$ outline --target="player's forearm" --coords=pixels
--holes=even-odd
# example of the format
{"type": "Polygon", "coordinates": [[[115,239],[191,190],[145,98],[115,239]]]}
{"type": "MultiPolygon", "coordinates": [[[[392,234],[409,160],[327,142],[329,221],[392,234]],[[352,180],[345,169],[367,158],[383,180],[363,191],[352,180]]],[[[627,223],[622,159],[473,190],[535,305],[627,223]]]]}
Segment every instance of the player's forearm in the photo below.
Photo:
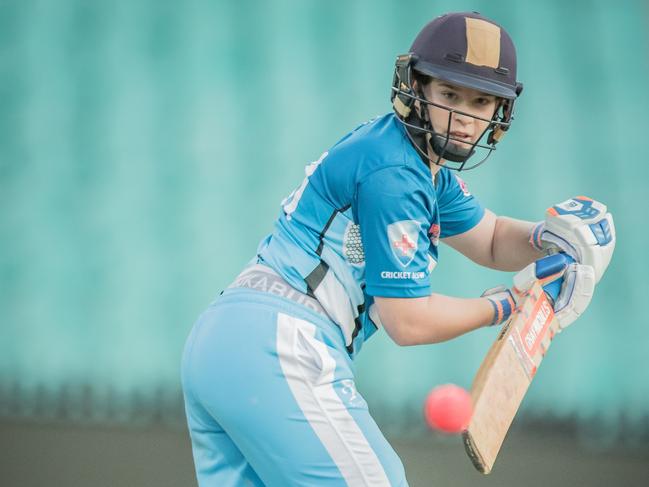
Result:
{"type": "Polygon", "coordinates": [[[493,319],[493,307],[489,300],[482,298],[474,298],[468,299],[451,297],[438,294],[433,294],[427,297],[417,298],[376,298],[382,323],[387,332],[396,343],[403,346],[436,343],[449,340],[491,323],[493,319]]]}
{"type": "Polygon", "coordinates": [[[504,271],[518,271],[541,257],[545,254],[534,249],[529,242],[530,232],[535,223],[515,219],[507,217],[499,216],[496,221],[492,243],[492,255],[494,268],[504,271]]]}

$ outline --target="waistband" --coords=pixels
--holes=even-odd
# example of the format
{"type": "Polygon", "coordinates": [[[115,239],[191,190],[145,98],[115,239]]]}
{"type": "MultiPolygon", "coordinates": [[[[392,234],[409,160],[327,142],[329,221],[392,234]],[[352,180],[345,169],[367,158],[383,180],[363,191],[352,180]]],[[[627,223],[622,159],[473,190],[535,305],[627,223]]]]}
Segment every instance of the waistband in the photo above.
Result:
{"type": "Polygon", "coordinates": [[[327,318],[328,316],[321,304],[314,298],[298,290],[293,287],[275,271],[269,267],[262,264],[254,264],[244,269],[235,279],[228,289],[237,288],[247,288],[256,290],[279,296],[293,301],[327,318]]]}

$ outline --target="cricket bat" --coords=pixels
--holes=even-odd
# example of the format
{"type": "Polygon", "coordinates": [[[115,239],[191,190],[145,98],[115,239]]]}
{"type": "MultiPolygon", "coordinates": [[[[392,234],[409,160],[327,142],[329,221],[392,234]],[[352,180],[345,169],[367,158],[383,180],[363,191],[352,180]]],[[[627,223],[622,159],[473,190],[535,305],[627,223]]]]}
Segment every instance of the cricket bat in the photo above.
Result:
{"type": "MultiPolygon", "coordinates": [[[[511,320],[505,325],[485,357],[475,376],[471,390],[473,406],[473,415],[468,427],[463,433],[465,448],[476,469],[485,474],[490,473],[509,428],[530,385],[559,327],[558,321],[554,315],[553,307],[539,281],[536,281],[527,295],[524,296],[518,309],[511,320]]],[[[553,259],[557,261],[557,255],[540,260],[553,259]]]]}

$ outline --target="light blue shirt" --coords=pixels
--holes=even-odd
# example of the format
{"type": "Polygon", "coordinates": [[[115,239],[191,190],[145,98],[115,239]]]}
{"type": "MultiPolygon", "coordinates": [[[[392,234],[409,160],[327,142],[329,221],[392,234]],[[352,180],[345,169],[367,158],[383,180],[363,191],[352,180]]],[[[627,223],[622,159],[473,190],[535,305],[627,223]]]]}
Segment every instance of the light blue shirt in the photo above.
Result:
{"type": "Polygon", "coordinates": [[[475,226],[483,217],[484,209],[459,177],[450,170],[442,166],[434,182],[429,168],[407,138],[404,128],[391,113],[363,124],[344,137],[305,170],[306,176],[301,185],[284,200],[272,234],[262,241],[258,250],[258,259],[275,270],[295,288],[317,298],[332,320],[342,328],[348,353],[354,355],[380,324],[373,297],[421,297],[431,294],[430,274],[437,262],[439,239],[464,232],[475,226]]]}

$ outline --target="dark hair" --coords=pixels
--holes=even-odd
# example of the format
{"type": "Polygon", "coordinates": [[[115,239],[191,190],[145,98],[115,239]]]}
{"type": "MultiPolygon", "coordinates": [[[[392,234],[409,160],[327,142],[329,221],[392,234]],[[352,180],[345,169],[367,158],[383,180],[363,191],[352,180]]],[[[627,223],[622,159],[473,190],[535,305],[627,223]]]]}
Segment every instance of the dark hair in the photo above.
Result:
{"type": "Polygon", "coordinates": [[[432,82],[434,78],[431,76],[415,71],[412,73],[414,74],[414,78],[417,82],[422,88],[432,82]]]}

